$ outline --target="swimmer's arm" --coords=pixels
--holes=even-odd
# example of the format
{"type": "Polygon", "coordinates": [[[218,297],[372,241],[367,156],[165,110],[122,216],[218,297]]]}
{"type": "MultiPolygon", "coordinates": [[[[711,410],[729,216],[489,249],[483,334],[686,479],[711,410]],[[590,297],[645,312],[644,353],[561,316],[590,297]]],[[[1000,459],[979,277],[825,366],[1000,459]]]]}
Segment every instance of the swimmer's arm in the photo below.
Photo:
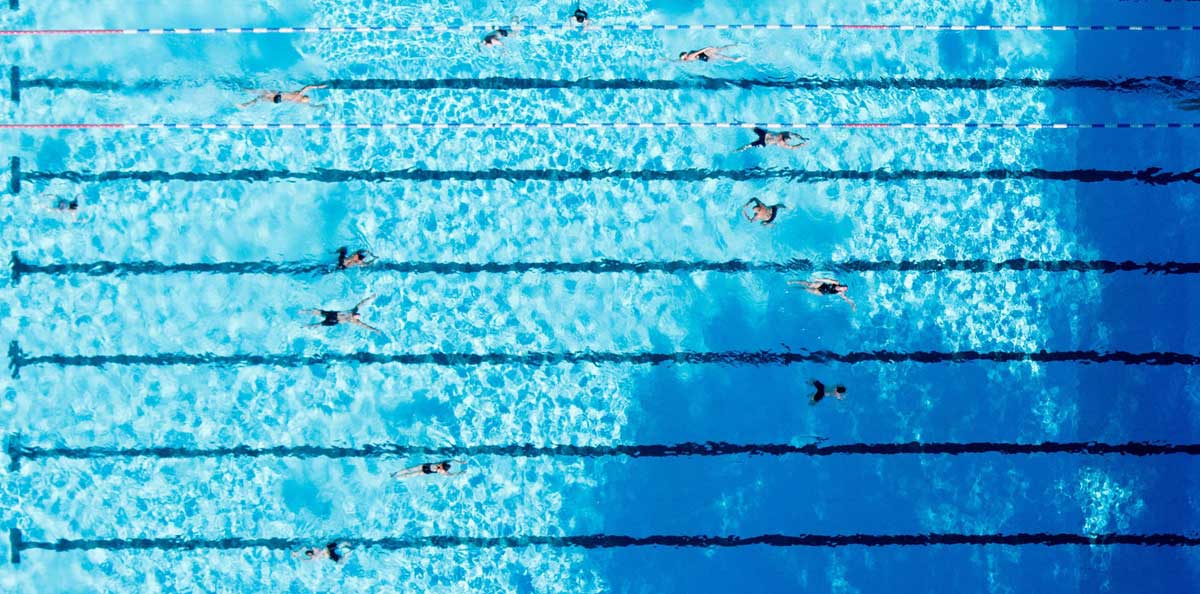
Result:
{"type": "Polygon", "coordinates": [[[257,103],[263,99],[261,97],[257,97],[245,103],[239,104],[239,108],[244,108],[257,103]]]}
{"type": "Polygon", "coordinates": [[[841,284],[836,280],[831,278],[825,277],[814,277],[813,281],[819,283],[824,283],[841,284]]]}
{"type": "Polygon", "coordinates": [[[375,299],[377,295],[372,294],[362,300],[354,306],[354,309],[357,309],[369,303],[375,299]]]}
{"type": "Polygon", "coordinates": [[[839,293],[839,296],[845,301],[852,307],[852,311],[856,311],[856,306],[855,302],[844,293],[839,293]]]}
{"type": "Polygon", "coordinates": [[[327,88],[329,86],[326,84],[319,85],[309,85],[305,86],[298,91],[298,93],[304,93],[310,90],[327,88]]]}
{"type": "Polygon", "coordinates": [[[372,331],[380,334],[385,335],[383,331],[379,329],[359,320],[351,320],[351,322],[372,331]]]}

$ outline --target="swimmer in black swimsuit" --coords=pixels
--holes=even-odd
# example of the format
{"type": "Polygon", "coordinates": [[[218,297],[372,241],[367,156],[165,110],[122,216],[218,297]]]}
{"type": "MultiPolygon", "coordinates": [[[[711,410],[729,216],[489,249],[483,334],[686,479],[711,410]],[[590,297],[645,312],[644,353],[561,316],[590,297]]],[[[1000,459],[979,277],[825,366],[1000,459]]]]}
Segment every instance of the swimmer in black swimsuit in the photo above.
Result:
{"type": "Polygon", "coordinates": [[[392,478],[406,478],[414,476],[420,476],[437,474],[446,475],[452,475],[461,473],[462,471],[458,473],[451,472],[452,464],[462,465],[462,461],[450,460],[434,463],[427,463],[403,469],[392,474],[392,478]]]}
{"type": "Polygon", "coordinates": [[[354,267],[359,267],[368,265],[374,261],[373,255],[367,250],[357,250],[350,252],[347,247],[341,247],[335,252],[338,254],[337,269],[342,270],[354,267]]]}
{"type": "Polygon", "coordinates": [[[330,542],[322,548],[313,548],[305,549],[301,554],[306,561],[326,559],[338,564],[346,556],[338,551],[338,547],[347,548],[347,545],[334,542],[330,542]]]}
{"type": "Polygon", "coordinates": [[[731,45],[717,47],[711,46],[697,50],[681,52],[679,55],[679,60],[684,62],[695,61],[705,62],[723,60],[735,62],[741,62],[745,58],[725,55],[720,51],[735,46],[731,45]]]}
{"type": "Polygon", "coordinates": [[[837,295],[852,306],[852,310],[856,310],[856,304],[847,296],[848,286],[830,278],[817,277],[810,281],[800,280],[792,280],[787,283],[791,285],[802,286],[807,291],[814,295],[822,296],[837,295]]]}
{"type": "Polygon", "coordinates": [[[582,7],[577,7],[572,16],[576,23],[580,25],[585,29],[586,29],[589,23],[589,19],[587,11],[581,8],[582,7]]]}
{"type": "MultiPolygon", "coordinates": [[[[815,405],[821,401],[826,395],[826,388],[824,384],[817,380],[812,380],[811,382],[815,389],[815,393],[811,396],[810,404],[815,405]]],[[[838,384],[834,389],[832,395],[839,400],[843,400],[847,389],[842,385],[838,384]]]]}
{"type": "Polygon", "coordinates": [[[491,32],[484,36],[481,43],[482,47],[502,47],[502,38],[507,38],[510,34],[510,30],[506,28],[501,28],[491,32]]]}
{"type": "Polygon", "coordinates": [[[783,204],[767,205],[756,198],[751,198],[741,209],[743,215],[748,220],[752,222],[760,222],[764,225],[771,225],[777,217],[779,210],[787,207],[783,204]],[[753,215],[750,215],[747,211],[747,207],[752,207],[753,215]]]}
{"type": "Polygon", "coordinates": [[[739,152],[751,148],[757,148],[770,146],[774,146],[791,150],[797,149],[805,145],[808,139],[804,137],[786,131],[778,133],[772,133],[762,128],[757,127],[753,129],[758,138],[752,142],[737,149],[739,152]],[[793,144],[789,142],[795,137],[800,142],[793,144]]]}
{"type": "Polygon", "coordinates": [[[55,210],[74,213],[78,211],[79,206],[79,202],[77,198],[73,198],[69,200],[60,199],[55,202],[54,208],[55,210]]]}
{"type": "Polygon", "coordinates": [[[322,321],[309,325],[312,326],[336,326],[340,324],[354,324],[378,333],[383,334],[381,330],[369,325],[362,321],[358,310],[374,299],[376,295],[371,295],[361,301],[350,310],[346,311],[315,309],[309,311],[314,314],[323,317],[322,321]]]}
{"type": "Polygon", "coordinates": [[[264,102],[278,104],[285,102],[303,104],[307,104],[315,108],[320,108],[323,106],[311,103],[311,98],[306,93],[311,90],[327,88],[327,85],[308,85],[297,91],[291,92],[272,90],[257,91],[260,95],[254,99],[239,106],[243,108],[259,102],[264,102]]]}

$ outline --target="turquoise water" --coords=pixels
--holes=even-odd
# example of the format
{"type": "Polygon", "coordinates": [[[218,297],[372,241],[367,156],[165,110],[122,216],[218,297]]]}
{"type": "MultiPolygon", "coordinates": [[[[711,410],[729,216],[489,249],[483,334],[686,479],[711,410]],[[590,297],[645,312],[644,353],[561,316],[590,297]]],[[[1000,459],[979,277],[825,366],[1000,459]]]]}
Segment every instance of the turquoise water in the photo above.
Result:
{"type": "MultiPolygon", "coordinates": [[[[443,262],[1010,258],[1198,260],[1194,184],[1083,183],[1026,179],[834,181],[616,180],[86,182],[26,179],[20,194],[0,196],[0,247],[29,262],[327,260],[338,245],[367,246],[384,260],[443,262]],[[777,225],[765,228],[742,221],[736,209],[753,196],[788,205],[777,225]],[[56,199],[74,197],[82,204],[74,217],[52,210],[56,199]]],[[[192,447],[406,443],[427,445],[665,443],[714,440],[803,444],[817,434],[833,442],[1151,440],[1194,443],[1197,377],[1191,368],[1037,363],[931,365],[865,363],[758,367],[597,365],[437,367],[420,365],[27,367],[0,381],[3,430],[34,446],[192,447]],[[805,403],[811,376],[851,387],[845,402],[805,403]]],[[[1195,281],[1185,277],[1024,272],[844,274],[859,308],[790,290],[780,273],[408,274],[368,269],[325,275],[33,275],[1,286],[0,337],[33,354],[529,352],[731,350],[1200,350],[1193,331],[1195,281]],[[386,337],[350,328],[308,328],[307,308],[346,309],[369,294],[379,296],[363,313],[386,337]]],[[[0,474],[0,526],[20,528],[28,540],[161,537],[311,539],[318,546],[335,536],[819,533],[1195,532],[1196,465],[1186,457],[978,456],[955,457],[471,458],[463,475],[444,480],[393,481],[388,474],[425,459],[374,458],[40,459],[0,474]]],[[[1177,92],[1009,87],[997,89],[316,90],[321,111],[295,105],[238,107],[251,88],[294,88],[315,80],[519,77],[541,79],[1029,78],[1195,76],[1194,33],[657,32],[519,33],[500,51],[480,52],[475,34],[20,37],[0,41],[22,77],[121,82],[114,90],[27,88],[4,108],[4,122],[639,121],[1194,121],[1177,92]],[[678,64],[678,51],[728,42],[745,63],[678,64]]],[[[809,549],[440,549],[351,551],[344,564],[298,562],[282,550],[23,552],[21,564],[0,567],[0,589],[16,592],[779,592],[1188,590],[1198,561],[1189,549],[988,546],[809,549]]],[[[1197,143],[1188,131],[821,131],[803,151],[730,152],[751,139],[745,131],[75,131],[0,133],[24,171],[441,170],[740,170],[753,167],[824,170],[1141,169],[1190,170],[1197,143]]],[[[26,2],[18,11],[0,10],[2,28],[361,25],[563,19],[574,6],[310,1],[277,3],[26,2]]],[[[790,2],[684,4],[620,2],[590,9],[597,22],[1198,23],[1200,10],[1175,3],[1123,3],[1083,9],[1059,2],[962,2],[932,8],[790,2]]]]}

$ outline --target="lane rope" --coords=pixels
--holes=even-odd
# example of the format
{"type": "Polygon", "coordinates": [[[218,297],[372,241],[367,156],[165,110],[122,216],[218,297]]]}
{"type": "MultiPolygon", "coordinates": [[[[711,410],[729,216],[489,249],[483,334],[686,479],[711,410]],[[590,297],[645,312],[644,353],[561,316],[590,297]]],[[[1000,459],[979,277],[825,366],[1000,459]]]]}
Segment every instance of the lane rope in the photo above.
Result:
{"type": "Polygon", "coordinates": [[[678,122],[595,122],[580,121],[576,122],[323,122],[301,123],[264,122],[192,123],[14,123],[0,124],[0,130],[182,130],[186,131],[221,130],[487,130],[610,129],[746,129],[791,130],[802,129],[815,130],[842,129],[942,129],[957,130],[980,129],[1034,130],[1049,129],[1199,129],[1200,122],[925,122],[678,122]]]}
{"type": "MultiPolygon", "coordinates": [[[[0,30],[0,35],[9,36],[136,35],[194,35],[241,34],[399,33],[486,32],[502,28],[518,31],[568,31],[583,28],[579,23],[515,24],[496,23],[380,25],[376,26],[191,27],[133,28],[23,29],[0,30]]],[[[867,24],[807,23],[653,24],[589,22],[587,28],[591,30],[616,31],[713,31],[778,30],[801,31],[958,31],[963,32],[1022,31],[1045,32],[1116,31],[1200,31],[1200,25],[1082,25],[994,24],[961,25],[947,24],[867,24]]]]}
{"type": "Polygon", "coordinates": [[[551,535],[522,534],[502,536],[439,535],[375,537],[340,535],[328,535],[323,538],[247,537],[204,538],[180,536],[133,538],[58,539],[51,541],[28,540],[20,528],[11,528],[9,532],[10,563],[21,564],[22,552],[36,550],[52,552],[103,550],[108,551],[189,551],[263,549],[268,550],[295,550],[331,542],[351,549],[391,551],[413,549],[491,549],[541,547],[556,548],[603,549],[638,547],[680,547],[709,549],[739,547],[819,547],[826,548],[856,546],[874,547],[967,545],[1038,546],[1106,546],[1191,547],[1200,546],[1200,538],[1194,534],[1174,533],[968,533],[874,534],[767,534],[751,535],[655,534],[638,536],[617,534],[551,535]]]}

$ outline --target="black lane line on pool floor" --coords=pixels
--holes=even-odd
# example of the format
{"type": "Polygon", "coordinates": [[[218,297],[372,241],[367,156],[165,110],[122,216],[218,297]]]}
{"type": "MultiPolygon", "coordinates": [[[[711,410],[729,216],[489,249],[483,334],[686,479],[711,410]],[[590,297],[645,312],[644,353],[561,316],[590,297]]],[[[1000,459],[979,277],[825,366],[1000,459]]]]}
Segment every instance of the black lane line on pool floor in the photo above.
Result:
{"type": "Polygon", "coordinates": [[[345,363],[363,365],[378,364],[421,365],[464,367],[488,365],[511,365],[537,367],[563,364],[690,365],[788,365],[798,363],[917,363],[926,364],[983,362],[994,363],[1027,362],[1120,363],[1128,365],[1200,365],[1200,355],[1167,351],[1140,352],[1081,350],[1055,351],[897,351],[887,350],[836,352],[824,350],[804,351],[714,351],[638,352],[580,351],[508,353],[502,352],[480,353],[432,352],[420,353],[375,353],[369,352],[302,354],[249,354],[183,353],[81,355],[54,354],[30,355],[20,349],[18,341],[11,341],[9,351],[12,378],[18,378],[22,368],[39,365],[52,365],[62,367],[102,367],[108,365],[181,366],[215,366],[232,368],[246,366],[300,367],[345,363]]]}
{"type": "MultiPolygon", "coordinates": [[[[1145,274],[1179,275],[1200,273],[1200,262],[1144,262],[1101,260],[1036,260],[1014,258],[1006,260],[958,259],[903,260],[850,260],[838,262],[817,262],[803,258],[776,262],[663,260],[657,261],[624,261],[607,259],[575,262],[550,261],[500,262],[373,261],[370,265],[355,269],[362,272],[388,272],[449,275],[472,274],[513,274],[534,273],[557,274],[585,273],[680,274],[707,272],[724,273],[757,272],[802,272],[819,271],[842,272],[956,272],[983,273],[1004,271],[1075,272],[1098,272],[1107,274],[1119,272],[1141,272],[1145,274]]],[[[49,264],[26,263],[14,251],[11,256],[11,280],[16,285],[23,277],[33,275],[64,276],[72,275],[105,276],[159,275],[190,273],[234,275],[318,275],[344,272],[332,264],[307,261],[267,261],[168,263],[152,261],[117,262],[113,261],[49,264]]]]}
{"type": "MultiPolygon", "coordinates": [[[[1200,79],[1165,76],[1145,76],[1111,79],[1072,77],[1047,79],[1026,77],[1000,78],[961,77],[957,78],[877,78],[871,79],[816,77],[803,77],[788,79],[767,79],[700,77],[669,79],[556,79],[520,77],[438,78],[398,79],[384,78],[318,80],[305,83],[323,85],[332,90],[476,90],[499,91],[526,90],[700,90],[715,91],[736,89],[827,90],[997,90],[1005,89],[1088,90],[1124,93],[1155,92],[1169,95],[1200,92],[1200,79]]],[[[151,79],[136,81],[113,81],[47,77],[22,78],[20,67],[10,66],[12,101],[20,101],[19,88],[41,88],[49,90],[80,90],[90,92],[151,92],[167,89],[196,87],[197,81],[151,79]]],[[[232,89],[263,88],[262,82],[233,78],[218,78],[199,82],[232,89]]]]}
{"type": "Polygon", "coordinates": [[[202,172],[147,170],[112,171],[21,171],[19,159],[12,157],[10,191],[19,193],[21,181],[67,181],[77,183],[99,183],[119,181],[164,182],[178,181],[197,182],[238,181],[255,182],[294,180],[324,183],[419,181],[596,181],[600,180],[673,181],[696,182],[717,179],[744,181],[775,179],[797,182],[845,181],[895,182],[912,181],[1021,180],[1072,181],[1086,183],[1134,181],[1151,185],[1164,185],[1178,183],[1200,183],[1200,168],[1178,172],[1152,167],[1136,170],[1090,169],[1056,170],[1039,169],[927,170],[898,169],[844,170],[816,170],[755,167],[729,170],[711,169],[646,170],[594,169],[521,169],[443,170],[420,169],[370,170],[320,169],[305,171],[279,169],[241,169],[226,171],[202,172]]]}
{"type": "Polygon", "coordinates": [[[1173,455],[1200,456],[1200,444],[1177,444],[1153,442],[1102,443],[1096,442],[1050,442],[1028,443],[980,442],[922,442],[825,444],[813,443],[802,445],[775,443],[745,444],[722,442],[684,442],[672,444],[621,444],[597,446],[514,444],[439,446],[425,446],[394,443],[380,443],[357,446],[327,446],[305,445],[260,447],[240,445],[205,448],[179,447],[48,447],[23,445],[18,434],[7,438],[5,451],[10,460],[10,471],[17,471],[24,460],[55,459],[99,459],[132,458],[179,459],[236,457],[255,458],[365,458],[425,456],[443,458],[493,456],[534,458],[539,457],[564,457],[587,458],[625,457],[640,458],[750,456],[803,456],[818,457],[852,455],[970,455],[974,454],[1023,455],[1047,454],[1152,456],[1173,455]]]}
{"type": "Polygon", "coordinates": [[[1189,547],[1200,545],[1200,538],[1191,535],[1172,533],[1135,534],[1009,533],[961,534],[957,533],[824,535],[818,534],[768,534],[749,536],[681,535],[660,535],[638,536],[603,534],[560,536],[523,535],[487,537],[446,535],[369,538],[333,535],[318,539],[272,538],[237,538],[209,539],[180,537],[108,539],[62,539],[46,542],[26,540],[18,528],[10,530],[11,562],[18,565],[23,551],[42,550],[58,552],[92,550],[120,551],[139,550],[175,551],[260,549],[277,550],[296,550],[328,542],[337,542],[356,549],[401,550],[424,548],[450,548],[493,549],[534,547],[600,549],[637,547],[722,548],[757,546],[780,547],[833,547],[856,546],[879,547],[956,545],[1053,546],[1107,546],[1116,545],[1189,547]]]}

